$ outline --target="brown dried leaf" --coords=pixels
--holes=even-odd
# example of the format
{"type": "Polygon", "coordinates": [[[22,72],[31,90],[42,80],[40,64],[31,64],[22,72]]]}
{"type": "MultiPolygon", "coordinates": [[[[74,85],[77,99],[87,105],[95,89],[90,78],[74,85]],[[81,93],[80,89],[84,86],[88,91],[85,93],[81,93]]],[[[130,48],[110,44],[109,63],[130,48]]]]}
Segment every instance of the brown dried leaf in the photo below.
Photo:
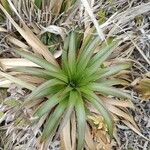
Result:
{"type": "Polygon", "coordinates": [[[2,5],[0,3],[0,7],[1,9],[13,25],[22,36],[33,49],[35,53],[37,53],[43,55],[47,61],[48,61],[55,65],[58,65],[55,59],[51,53],[43,43],[42,45],[42,43],[37,37],[30,29],[25,23],[17,12],[17,11],[14,6],[11,2],[10,0],[9,3],[14,12],[16,13],[23,25],[23,28],[20,27],[8,13],[2,5]]]}
{"type": "Polygon", "coordinates": [[[86,128],[85,137],[85,141],[89,150],[95,150],[96,149],[94,144],[92,134],[90,133],[90,129],[88,125],[89,124],[86,124],[86,128]]]}
{"type": "Polygon", "coordinates": [[[61,149],[64,150],[72,150],[70,134],[70,120],[68,120],[62,131],[61,138],[61,149]]]}
{"type": "Polygon", "coordinates": [[[137,83],[139,84],[135,86],[136,89],[144,100],[150,100],[150,79],[149,78],[145,78],[141,80],[137,83]]]}
{"type": "Polygon", "coordinates": [[[76,129],[77,131],[76,123],[75,112],[73,112],[71,118],[71,128],[72,126],[71,132],[71,136],[72,146],[72,150],[75,150],[76,148],[76,129]]]}
{"type": "Polygon", "coordinates": [[[100,116],[96,115],[91,115],[93,116],[88,116],[88,119],[92,120],[92,122],[96,125],[98,129],[105,129],[103,130],[107,131],[106,124],[104,122],[104,118],[103,117],[99,115],[100,116]]]}
{"type": "Polygon", "coordinates": [[[0,59],[0,69],[1,67],[4,71],[5,70],[17,67],[39,67],[39,66],[32,62],[28,60],[21,58],[4,58],[0,59]]]}

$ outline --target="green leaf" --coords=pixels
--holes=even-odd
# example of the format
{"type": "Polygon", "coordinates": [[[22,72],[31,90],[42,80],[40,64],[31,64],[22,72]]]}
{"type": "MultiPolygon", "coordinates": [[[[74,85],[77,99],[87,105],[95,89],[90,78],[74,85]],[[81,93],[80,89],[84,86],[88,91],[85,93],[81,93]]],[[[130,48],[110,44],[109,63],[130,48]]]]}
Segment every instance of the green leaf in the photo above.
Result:
{"type": "Polygon", "coordinates": [[[82,150],[84,145],[85,139],[85,133],[86,121],[86,117],[84,105],[83,98],[82,100],[81,96],[78,96],[78,97],[75,107],[76,114],[77,120],[78,136],[78,141],[77,150],[82,150]]]}
{"type": "Polygon", "coordinates": [[[102,83],[103,84],[97,83],[92,83],[89,85],[90,89],[92,89],[94,91],[98,92],[102,94],[110,95],[115,96],[121,98],[133,99],[132,98],[132,97],[124,92],[116,88],[105,85],[102,83]]]}
{"type": "Polygon", "coordinates": [[[102,86],[107,86],[120,85],[128,85],[129,83],[129,82],[122,79],[110,79],[108,80],[98,80],[97,83],[98,83],[102,86]]]}
{"type": "Polygon", "coordinates": [[[51,88],[48,88],[39,93],[34,97],[32,99],[28,99],[28,96],[26,100],[25,98],[25,100],[21,107],[23,108],[24,107],[29,105],[29,106],[35,103],[37,100],[38,99],[46,97],[50,98],[49,97],[55,94],[59,91],[64,88],[64,85],[54,85],[56,86],[52,86],[51,88]]]}
{"type": "Polygon", "coordinates": [[[51,72],[49,71],[47,71],[42,69],[30,67],[16,67],[12,69],[13,71],[22,72],[24,73],[33,75],[39,77],[46,79],[50,79],[52,77],[50,76],[51,72]]]}
{"type": "Polygon", "coordinates": [[[41,142],[42,142],[48,138],[49,137],[51,137],[52,132],[53,134],[53,129],[57,126],[59,121],[67,106],[67,102],[68,101],[64,100],[55,108],[55,110],[51,116],[50,116],[45,125],[43,133],[41,138],[41,142]]]}
{"type": "Polygon", "coordinates": [[[87,48],[89,43],[90,43],[91,40],[92,42],[93,35],[95,34],[93,34],[95,30],[95,28],[91,28],[89,31],[89,29],[87,30],[91,33],[89,34],[87,34],[83,40],[82,45],[79,52],[79,57],[83,51],[87,48]]]}
{"type": "Polygon", "coordinates": [[[62,130],[68,121],[74,109],[74,107],[76,103],[76,102],[78,99],[78,95],[76,91],[71,91],[70,93],[68,105],[63,117],[61,124],[57,132],[58,135],[62,130]]]}
{"type": "Polygon", "coordinates": [[[90,60],[89,67],[88,66],[87,70],[90,70],[91,74],[90,75],[94,74],[101,65],[109,56],[114,50],[117,46],[119,44],[117,42],[113,42],[105,48],[101,50],[90,60]]]}
{"type": "Polygon", "coordinates": [[[44,103],[44,104],[40,106],[34,114],[33,117],[38,117],[38,119],[44,115],[45,113],[50,112],[52,108],[58,104],[58,103],[63,99],[57,96],[59,95],[54,95],[54,96],[50,98],[45,102],[44,103]]]}
{"type": "Polygon", "coordinates": [[[9,4],[7,0],[1,0],[1,2],[3,6],[10,15],[11,13],[12,12],[9,4]]]}
{"type": "Polygon", "coordinates": [[[61,91],[57,93],[51,97],[45,102],[44,103],[44,104],[39,107],[34,114],[34,117],[42,117],[46,112],[51,111],[52,108],[59,103],[60,103],[60,101],[64,99],[68,96],[70,95],[66,94],[71,90],[71,88],[67,88],[64,90],[59,90],[61,91]]]}
{"type": "Polygon", "coordinates": [[[39,77],[46,79],[50,79],[53,78],[51,77],[56,78],[62,81],[67,82],[68,81],[67,76],[62,73],[62,71],[59,72],[49,71],[37,68],[29,67],[17,67],[12,69],[19,72],[22,72],[33,75],[39,77]]]}
{"type": "Polygon", "coordinates": [[[118,73],[123,70],[128,69],[132,66],[131,65],[130,63],[127,63],[123,64],[119,64],[112,66],[107,69],[110,70],[105,73],[101,75],[100,74],[100,78],[104,78],[108,77],[112,75],[114,75],[118,73]]]}
{"type": "Polygon", "coordinates": [[[50,80],[49,80],[42,84],[33,91],[32,92],[27,99],[28,102],[29,100],[34,99],[39,97],[38,94],[42,95],[40,94],[42,94],[43,97],[43,94],[41,93],[45,93],[45,91],[50,89],[51,88],[56,85],[62,85],[65,83],[61,81],[56,79],[52,79],[50,80]]]}
{"type": "MultiPolygon", "coordinates": [[[[89,82],[90,81],[97,81],[99,78],[101,82],[101,79],[108,77],[112,75],[114,75],[118,73],[123,70],[130,68],[131,65],[128,63],[126,64],[118,64],[110,67],[98,69],[97,70],[93,75],[93,69],[86,68],[88,69],[85,71],[86,79],[85,76],[82,80],[83,83],[81,84],[83,85],[89,82]]],[[[124,83],[125,85],[125,80],[124,83]]]]}
{"type": "Polygon", "coordinates": [[[68,64],[72,75],[76,70],[75,71],[76,67],[76,33],[75,32],[71,32],[70,40],[69,44],[68,59],[68,64]]]}
{"type": "Polygon", "coordinates": [[[89,62],[90,58],[91,58],[94,51],[97,46],[97,44],[99,41],[99,37],[95,37],[90,43],[88,43],[87,47],[84,49],[80,55],[78,60],[78,64],[77,69],[78,67],[79,76],[80,76],[86,67],[89,62]]]}
{"type": "Polygon", "coordinates": [[[89,82],[99,80],[97,79],[101,78],[99,77],[110,70],[108,68],[104,68],[102,69],[98,69],[96,73],[91,75],[91,71],[93,70],[89,70],[89,69],[85,71],[83,78],[81,79],[80,86],[88,84],[89,82]]]}
{"type": "Polygon", "coordinates": [[[62,70],[65,72],[69,79],[71,79],[71,75],[68,64],[68,52],[70,39],[70,35],[69,33],[64,42],[64,45],[62,55],[62,61],[61,59],[62,65],[62,70]]]}
{"type": "Polygon", "coordinates": [[[49,71],[59,72],[59,68],[58,68],[49,62],[44,59],[43,59],[36,55],[30,52],[28,52],[21,50],[14,50],[16,53],[25,58],[31,61],[44,68],[49,71]]]}
{"type": "Polygon", "coordinates": [[[34,0],[34,3],[40,10],[42,6],[42,0],[34,0]]]}
{"type": "Polygon", "coordinates": [[[107,125],[110,136],[114,135],[113,134],[113,123],[112,118],[108,111],[107,110],[104,106],[102,102],[99,97],[90,90],[85,88],[82,88],[81,90],[84,95],[85,98],[89,101],[90,101],[93,106],[101,113],[104,118],[105,121],[107,125]]]}

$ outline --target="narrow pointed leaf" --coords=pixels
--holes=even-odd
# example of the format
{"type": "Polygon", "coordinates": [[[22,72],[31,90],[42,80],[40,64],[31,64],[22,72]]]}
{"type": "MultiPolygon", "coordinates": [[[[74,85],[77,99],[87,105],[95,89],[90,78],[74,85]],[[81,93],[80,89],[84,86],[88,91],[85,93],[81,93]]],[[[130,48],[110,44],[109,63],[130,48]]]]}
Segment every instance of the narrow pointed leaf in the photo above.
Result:
{"type": "Polygon", "coordinates": [[[53,128],[57,128],[55,127],[57,126],[61,116],[62,116],[63,113],[66,108],[67,101],[63,100],[65,101],[63,101],[58,105],[53,113],[49,118],[46,123],[44,129],[41,139],[41,143],[42,142],[47,139],[47,138],[51,136],[53,129],[53,128]]]}
{"type": "Polygon", "coordinates": [[[35,63],[49,71],[53,71],[58,72],[58,68],[44,59],[43,59],[32,53],[21,50],[14,50],[16,53],[25,58],[35,63]]]}
{"type": "Polygon", "coordinates": [[[33,99],[33,98],[37,98],[38,94],[44,92],[46,92],[44,91],[52,87],[53,86],[58,85],[62,85],[65,83],[61,81],[56,79],[52,79],[44,83],[34,90],[27,99],[27,101],[33,99]]]}
{"type": "Polygon", "coordinates": [[[114,135],[113,134],[113,123],[111,115],[109,113],[104,106],[104,103],[103,105],[102,101],[98,96],[88,89],[84,89],[84,88],[80,90],[84,93],[84,96],[87,100],[91,102],[91,104],[101,113],[104,118],[105,121],[107,125],[110,136],[114,135]]]}
{"type": "Polygon", "coordinates": [[[63,118],[59,129],[58,130],[57,135],[59,135],[66,123],[69,119],[74,109],[75,104],[78,98],[78,96],[76,92],[75,91],[71,91],[70,94],[69,98],[68,107],[63,118]]]}
{"type": "Polygon", "coordinates": [[[83,74],[82,73],[86,67],[95,49],[99,40],[98,36],[97,38],[96,36],[92,41],[92,43],[91,41],[82,53],[81,52],[78,62],[78,66],[77,66],[79,73],[79,74],[83,74]]]}
{"type": "Polygon", "coordinates": [[[107,104],[106,103],[107,108],[114,114],[118,116],[123,118],[124,119],[128,121],[134,125],[136,125],[135,121],[134,121],[133,117],[126,112],[114,106],[107,104]]]}
{"type": "Polygon", "coordinates": [[[85,76],[87,77],[83,77],[81,80],[80,85],[85,85],[90,82],[98,80],[100,77],[100,75],[102,75],[110,70],[107,69],[109,68],[104,68],[102,69],[98,69],[96,73],[94,74],[92,74],[92,70],[87,69],[86,71],[85,69],[85,76]]]}
{"type": "Polygon", "coordinates": [[[79,52],[79,57],[81,54],[86,48],[92,39],[93,38],[93,34],[92,33],[94,32],[95,28],[89,28],[91,29],[86,29],[90,31],[87,31],[91,33],[89,34],[87,34],[83,40],[82,45],[79,52]]]}
{"type": "Polygon", "coordinates": [[[16,67],[12,69],[10,69],[18,72],[21,72],[33,75],[39,77],[46,79],[50,79],[51,78],[50,73],[51,72],[42,69],[30,67],[16,67]]]}
{"type": "Polygon", "coordinates": [[[10,15],[11,13],[12,12],[9,4],[7,0],[1,0],[1,2],[3,6],[10,15]]]}
{"type": "Polygon", "coordinates": [[[111,44],[105,47],[100,50],[99,49],[99,53],[98,51],[96,55],[95,53],[95,55],[91,60],[89,64],[89,66],[92,66],[93,65],[100,60],[103,61],[101,60],[105,60],[105,57],[104,57],[109,51],[111,54],[114,49],[115,47],[116,49],[117,43],[118,42],[112,42],[111,44]]]}
{"type": "Polygon", "coordinates": [[[88,70],[91,70],[91,74],[90,75],[94,74],[97,70],[102,64],[110,55],[114,50],[117,46],[117,45],[115,42],[109,45],[105,48],[98,52],[91,60],[89,65],[88,70]]]}
{"type": "Polygon", "coordinates": [[[91,83],[89,86],[91,89],[100,93],[103,94],[115,96],[121,98],[133,99],[132,98],[132,97],[124,92],[120,90],[113,87],[108,86],[103,84],[97,83],[91,83]]]}
{"type": "Polygon", "coordinates": [[[40,10],[42,6],[42,0],[35,0],[34,3],[40,10]]]}
{"type": "Polygon", "coordinates": [[[70,40],[69,45],[68,58],[68,62],[71,73],[74,73],[75,71],[76,66],[75,68],[76,65],[76,33],[75,32],[71,32],[70,40]]]}
{"type": "Polygon", "coordinates": [[[66,93],[68,93],[71,89],[69,90],[68,88],[64,90],[59,90],[61,91],[57,93],[53,96],[48,99],[43,105],[38,108],[34,114],[35,118],[37,116],[38,117],[42,117],[45,113],[49,111],[62,100],[66,98],[66,97],[70,95],[66,93]]]}
{"type": "Polygon", "coordinates": [[[131,64],[127,63],[129,64],[118,64],[113,66],[109,68],[108,67],[109,71],[101,75],[100,74],[100,78],[105,78],[112,75],[116,74],[123,70],[128,69],[131,67],[131,64]]]}
{"type": "Polygon", "coordinates": [[[108,80],[98,80],[98,82],[102,87],[102,85],[107,86],[121,85],[127,85],[130,83],[122,79],[110,79],[108,80]]]}
{"type": "Polygon", "coordinates": [[[70,135],[71,131],[70,120],[67,120],[67,121],[62,131],[61,138],[61,144],[60,148],[63,150],[71,150],[72,149],[71,146],[71,139],[70,135]]]}
{"type": "Polygon", "coordinates": [[[67,82],[68,78],[67,80],[66,74],[65,76],[61,71],[59,73],[57,72],[44,70],[42,69],[30,67],[18,67],[11,69],[19,72],[23,72],[29,74],[34,75],[38,77],[40,77],[46,79],[56,78],[62,81],[67,82]]]}
{"type": "Polygon", "coordinates": [[[78,141],[77,150],[82,150],[83,146],[84,146],[85,138],[85,133],[86,121],[86,117],[84,105],[83,100],[80,96],[78,96],[78,100],[77,100],[75,108],[77,120],[78,135],[78,141]]]}
{"type": "Polygon", "coordinates": [[[62,99],[59,97],[55,95],[54,96],[50,98],[45,102],[44,103],[43,105],[39,107],[37,111],[34,113],[33,117],[37,117],[40,118],[41,117],[46,113],[50,111],[51,111],[52,108],[59,103],[62,99]]]}
{"type": "Polygon", "coordinates": [[[90,150],[96,150],[95,145],[93,139],[93,134],[92,136],[90,128],[88,124],[86,124],[86,128],[85,137],[85,141],[89,149],[90,150]]]}

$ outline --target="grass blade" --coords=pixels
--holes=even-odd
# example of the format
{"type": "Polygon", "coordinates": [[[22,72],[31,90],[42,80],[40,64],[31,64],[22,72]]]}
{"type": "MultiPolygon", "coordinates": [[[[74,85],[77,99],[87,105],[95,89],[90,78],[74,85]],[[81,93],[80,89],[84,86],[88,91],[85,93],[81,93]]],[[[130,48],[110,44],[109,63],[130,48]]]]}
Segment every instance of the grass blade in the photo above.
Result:
{"type": "Polygon", "coordinates": [[[42,0],[35,0],[34,3],[40,10],[42,6],[42,0]]]}
{"type": "Polygon", "coordinates": [[[29,67],[18,67],[11,69],[14,70],[18,72],[21,72],[33,75],[39,77],[46,79],[56,78],[62,81],[67,82],[67,77],[62,73],[61,75],[61,72],[59,73],[53,71],[49,71],[37,68],[29,67]]]}
{"type": "Polygon", "coordinates": [[[68,87],[64,90],[59,90],[61,91],[57,93],[48,99],[42,106],[38,108],[34,114],[35,118],[36,116],[40,117],[44,115],[47,111],[49,111],[63,99],[64,99],[68,96],[70,95],[68,94],[71,90],[72,89],[68,87]]]}
{"type": "Polygon", "coordinates": [[[38,97],[38,94],[42,95],[41,94],[41,93],[45,93],[46,89],[49,90],[50,90],[50,88],[56,85],[62,85],[65,83],[61,81],[56,79],[52,79],[48,81],[46,81],[46,82],[42,84],[33,91],[32,92],[27,99],[27,101],[32,100],[30,99],[34,99],[38,97]]]}
{"type": "Polygon", "coordinates": [[[79,57],[78,62],[78,67],[77,65],[78,69],[78,70],[81,74],[83,72],[89,62],[90,59],[96,47],[99,40],[98,36],[97,38],[96,36],[93,40],[92,38],[92,42],[88,43],[87,47],[82,51],[79,57]]]}
{"type": "Polygon", "coordinates": [[[110,95],[115,96],[121,98],[133,99],[132,98],[132,97],[124,92],[113,87],[108,86],[98,83],[93,83],[88,86],[94,91],[100,92],[102,94],[110,95]]]}
{"type": "Polygon", "coordinates": [[[125,63],[127,64],[118,64],[108,68],[109,71],[108,71],[105,73],[101,75],[100,74],[100,78],[105,78],[112,75],[116,74],[123,70],[128,69],[131,67],[131,64],[127,63],[129,64],[125,63]]]}
{"type": "Polygon", "coordinates": [[[113,123],[111,115],[109,113],[105,108],[102,102],[98,96],[88,89],[86,89],[82,88],[81,90],[83,93],[86,99],[90,101],[93,106],[101,113],[104,118],[105,121],[107,125],[110,136],[114,135],[113,134],[113,123]]]}
{"type": "Polygon", "coordinates": [[[42,69],[30,67],[16,67],[12,69],[9,69],[15,71],[19,72],[23,72],[24,73],[33,75],[39,77],[46,79],[50,79],[51,77],[49,71],[44,70],[42,69]]]}
{"type": "Polygon", "coordinates": [[[3,6],[10,15],[11,13],[12,12],[9,4],[7,0],[1,0],[1,2],[3,6]]]}
{"type": "Polygon", "coordinates": [[[71,73],[72,75],[76,70],[75,71],[76,68],[76,43],[77,45],[76,40],[76,33],[75,32],[71,32],[70,40],[69,45],[68,58],[68,62],[71,73]]]}
{"type": "Polygon", "coordinates": [[[58,104],[64,97],[60,98],[62,97],[58,97],[60,96],[57,94],[55,95],[50,98],[45,102],[44,103],[44,104],[39,107],[34,114],[33,117],[38,117],[38,118],[42,117],[45,113],[50,112],[52,108],[58,104]]]}
{"type": "Polygon", "coordinates": [[[63,66],[61,67],[65,69],[65,66],[67,62],[67,55],[69,47],[70,35],[70,33],[66,38],[64,42],[64,45],[62,54],[62,58],[61,62],[62,60],[62,64],[63,66]]]}
{"type": "Polygon", "coordinates": [[[101,86],[104,85],[104,86],[108,86],[121,85],[129,85],[129,82],[122,79],[110,79],[108,80],[100,80],[98,81],[101,86]]]}
{"type": "MultiPolygon", "coordinates": [[[[65,113],[60,126],[57,132],[57,135],[61,134],[59,133],[61,132],[68,121],[74,109],[74,107],[78,98],[78,96],[76,92],[75,91],[71,91],[69,96],[69,100],[67,109],[65,113]]],[[[57,136],[56,137],[57,139],[57,136]]]]}
{"type": "Polygon", "coordinates": [[[91,75],[97,71],[97,70],[101,65],[109,56],[114,50],[117,46],[118,45],[117,42],[113,42],[105,48],[99,51],[91,60],[89,65],[88,70],[91,70],[91,75]]]}
{"type": "Polygon", "coordinates": [[[77,150],[81,150],[83,148],[85,140],[85,133],[86,121],[86,117],[84,105],[83,100],[79,95],[78,97],[75,108],[76,112],[77,121],[78,135],[78,141],[77,150]]]}
{"type": "Polygon", "coordinates": [[[57,126],[61,116],[62,116],[63,113],[66,108],[67,104],[67,101],[63,100],[65,101],[63,101],[58,105],[53,113],[49,118],[46,123],[44,129],[41,139],[41,143],[42,142],[47,139],[47,138],[52,136],[53,130],[57,126]]]}
{"type": "Polygon", "coordinates": [[[57,67],[53,65],[44,59],[43,59],[32,53],[21,50],[14,50],[16,53],[25,58],[39,65],[47,70],[52,71],[58,72],[58,71],[57,67]]]}

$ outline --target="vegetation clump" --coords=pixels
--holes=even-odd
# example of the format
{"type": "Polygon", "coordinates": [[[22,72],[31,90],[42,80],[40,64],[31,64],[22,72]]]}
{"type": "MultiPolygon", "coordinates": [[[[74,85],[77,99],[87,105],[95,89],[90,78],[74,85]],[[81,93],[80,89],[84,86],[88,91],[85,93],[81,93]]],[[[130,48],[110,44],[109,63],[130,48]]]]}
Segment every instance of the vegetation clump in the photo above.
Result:
{"type": "Polygon", "coordinates": [[[24,106],[29,105],[39,100],[38,106],[33,107],[36,108],[32,118],[35,118],[35,122],[39,121],[42,116],[47,115],[46,123],[45,123],[42,136],[41,138],[41,142],[45,141],[47,138],[52,140],[56,132],[60,132],[66,124],[68,122],[70,122],[73,111],[76,117],[77,123],[77,138],[78,140],[77,149],[80,150],[83,148],[85,140],[86,123],[88,122],[87,115],[92,114],[90,107],[94,107],[103,117],[107,127],[108,132],[112,138],[113,134],[114,122],[112,116],[104,102],[103,103],[102,97],[112,96],[125,99],[131,99],[131,97],[127,94],[115,87],[115,85],[122,85],[126,83],[126,81],[112,77],[115,74],[121,71],[130,67],[130,64],[126,63],[117,64],[109,67],[104,67],[103,63],[110,55],[118,45],[118,42],[113,41],[109,44],[100,49],[99,40],[99,36],[93,36],[89,35],[84,39],[82,35],[75,31],[71,31],[65,40],[64,46],[61,58],[61,60],[55,60],[54,63],[50,63],[43,58],[39,57],[33,53],[19,50],[15,50],[16,53],[25,58],[37,64],[40,67],[19,67],[14,70],[28,74],[39,77],[44,79],[44,82],[32,91],[32,93],[25,99],[24,106]],[[94,50],[98,50],[97,54],[94,50]]]}

